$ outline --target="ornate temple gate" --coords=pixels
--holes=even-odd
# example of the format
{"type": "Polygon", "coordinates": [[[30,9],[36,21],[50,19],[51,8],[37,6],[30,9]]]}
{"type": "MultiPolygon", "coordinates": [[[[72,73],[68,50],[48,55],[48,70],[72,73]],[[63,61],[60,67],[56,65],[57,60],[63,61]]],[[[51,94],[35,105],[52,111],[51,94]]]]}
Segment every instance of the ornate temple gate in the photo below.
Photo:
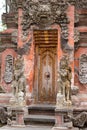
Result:
{"type": "Polygon", "coordinates": [[[57,82],[56,78],[57,74],[56,75],[57,68],[56,70],[57,66],[57,44],[58,38],[57,40],[58,35],[57,30],[37,30],[35,31],[34,32],[35,48],[35,81],[34,79],[35,83],[34,85],[35,91],[34,89],[35,93],[37,102],[42,103],[42,102],[47,103],[52,103],[56,101],[56,86],[57,82]]]}

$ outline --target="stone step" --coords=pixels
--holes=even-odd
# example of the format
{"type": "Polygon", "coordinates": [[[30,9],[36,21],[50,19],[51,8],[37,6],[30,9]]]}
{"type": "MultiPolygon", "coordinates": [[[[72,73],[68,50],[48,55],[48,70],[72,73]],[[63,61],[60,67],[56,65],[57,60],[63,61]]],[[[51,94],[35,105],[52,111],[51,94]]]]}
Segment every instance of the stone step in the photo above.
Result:
{"type": "Polygon", "coordinates": [[[37,105],[33,104],[35,105],[28,106],[28,113],[34,115],[34,114],[36,115],[40,114],[39,115],[45,114],[43,115],[54,115],[55,113],[55,105],[49,105],[45,104],[47,105],[41,104],[35,104],[37,105]]]}
{"type": "Polygon", "coordinates": [[[26,126],[27,125],[31,125],[29,124],[33,125],[31,124],[35,125],[37,124],[44,125],[50,125],[51,126],[55,124],[55,105],[51,104],[34,104],[32,105],[31,105],[27,107],[28,111],[28,116],[27,114],[24,118],[26,126]]]}
{"type": "Polygon", "coordinates": [[[38,124],[41,125],[39,124],[46,125],[51,125],[51,126],[55,124],[55,117],[53,116],[39,115],[29,115],[25,117],[24,116],[24,120],[26,125],[28,124],[32,125],[30,124],[38,124]]]}

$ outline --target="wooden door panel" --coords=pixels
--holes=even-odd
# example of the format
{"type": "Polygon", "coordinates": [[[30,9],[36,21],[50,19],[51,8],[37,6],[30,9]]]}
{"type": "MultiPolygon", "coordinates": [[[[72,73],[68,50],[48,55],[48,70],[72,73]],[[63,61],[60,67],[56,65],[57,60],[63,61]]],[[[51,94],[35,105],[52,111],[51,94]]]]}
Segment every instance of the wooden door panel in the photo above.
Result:
{"type": "Polygon", "coordinates": [[[39,72],[38,77],[38,101],[49,102],[55,101],[55,61],[56,63],[55,58],[55,56],[56,48],[39,48],[40,53],[40,57],[38,63],[39,61],[39,69],[38,74],[39,72]],[[54,50],[54,54],[53,52],[54,50]]]}

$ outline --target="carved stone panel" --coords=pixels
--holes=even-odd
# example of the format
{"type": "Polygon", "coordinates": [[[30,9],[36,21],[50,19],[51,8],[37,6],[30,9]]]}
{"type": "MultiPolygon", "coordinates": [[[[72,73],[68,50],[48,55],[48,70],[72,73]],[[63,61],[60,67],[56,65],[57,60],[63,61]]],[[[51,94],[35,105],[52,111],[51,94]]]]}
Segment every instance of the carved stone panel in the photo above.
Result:
{"type": "Polygon", "coordinates": [[[7,83],[11,83],[11,82],[13,79],[13,59],[12,55],[7,55],[5,61],[5,68],[4,77],[4,81],[7,83]]]}
{"type": "Polygon", "coordinates": [[[82,54],[80,58],[79,65],[79,81],[83,84],[87,84],[87,55],[86,54],[82,54]]]}

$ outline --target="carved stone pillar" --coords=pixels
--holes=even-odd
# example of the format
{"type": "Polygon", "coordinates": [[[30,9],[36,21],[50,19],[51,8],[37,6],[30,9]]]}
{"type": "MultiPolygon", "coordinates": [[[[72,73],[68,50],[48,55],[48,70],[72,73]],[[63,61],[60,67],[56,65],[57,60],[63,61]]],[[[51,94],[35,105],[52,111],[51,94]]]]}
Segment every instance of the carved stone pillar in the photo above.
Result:
{"type": "Polygon", "coordinates": [[[70,51],[69,49],[68,54],[70,58],[70,63],[72,70],[72,79],[71,86],[74,86],[74,14],[75,10],[74,12],[75,7],[72,5],[73,6],[69,6],[67,12],[67,14],[69,18],[70,22],[68,26],[69,31],[68,34],[69,32],[68,39],[68,43],[70,47],[70,51]]]}

